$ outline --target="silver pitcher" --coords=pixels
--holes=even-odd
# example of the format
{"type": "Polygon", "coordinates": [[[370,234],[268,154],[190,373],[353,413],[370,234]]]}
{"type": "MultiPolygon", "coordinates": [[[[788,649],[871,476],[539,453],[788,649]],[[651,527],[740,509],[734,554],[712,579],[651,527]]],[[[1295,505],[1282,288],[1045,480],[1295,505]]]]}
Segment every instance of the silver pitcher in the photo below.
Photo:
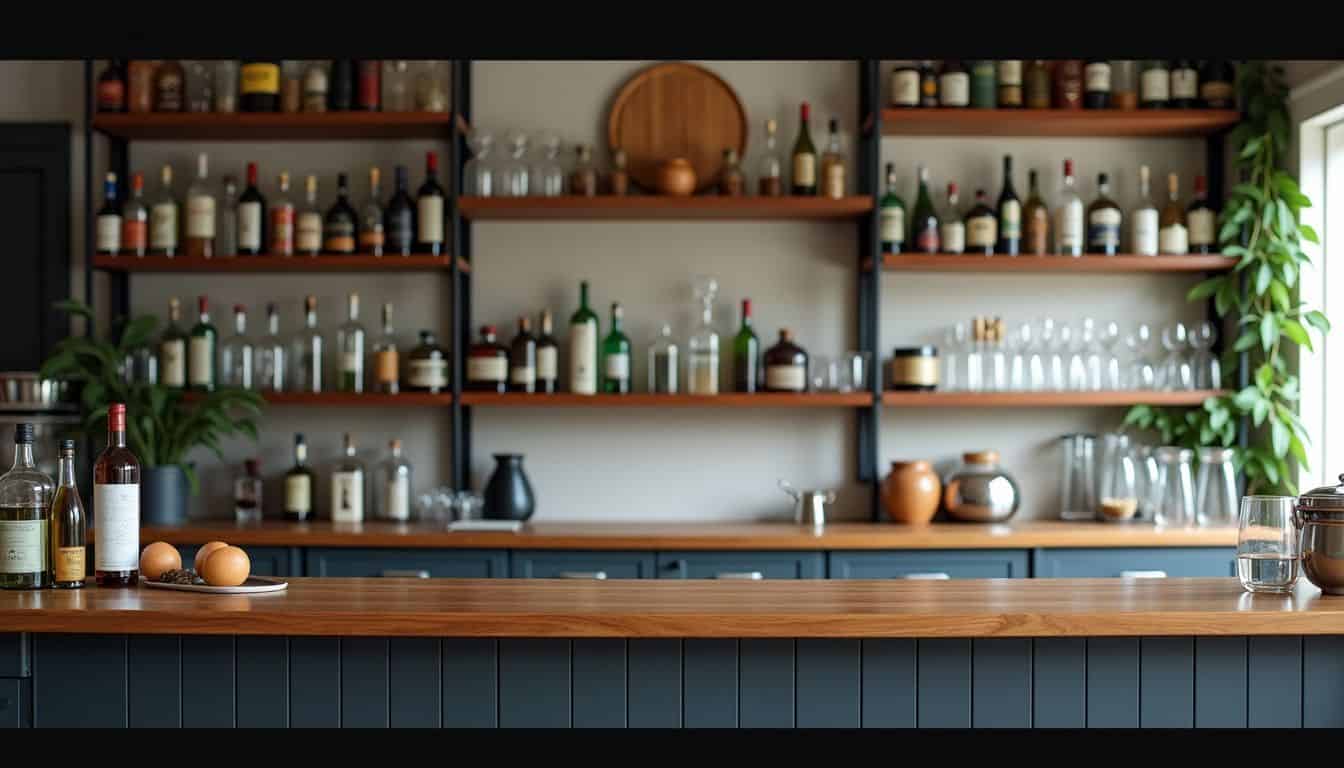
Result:
{"type": "Polygon", "coordinates": [[[825,525],[827,517],[827,505],[835,503],[836,495],[835,490],[798,490],[782,479],[777,483],[782,490],[794,499],[794,522],[800,525],[810,525],[814,528],[820,529],[825,525]]]}

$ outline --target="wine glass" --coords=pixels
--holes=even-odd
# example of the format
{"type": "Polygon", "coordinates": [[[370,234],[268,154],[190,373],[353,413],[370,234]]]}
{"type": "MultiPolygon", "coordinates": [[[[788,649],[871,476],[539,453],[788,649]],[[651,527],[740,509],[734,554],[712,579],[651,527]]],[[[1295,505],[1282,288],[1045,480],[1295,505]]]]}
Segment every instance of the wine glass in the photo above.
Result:
{"type": "Polygon", "coordinates": [[[1061,333],[1066,335],[1067,327],[1061,327],[1050,317],[1044,317],[1041,322],[1041,348],[1047,352],[1046,367],[1047,373],[1046,388],[1053,391],[1061,391],[1065,389],[1067,381],[1065,352],[1068,342],[1067,338],[1061,340],[1061,333]]]}
{"type": "Polygon", "coordinates": [[[528,140],[526,135],[520,132],[514,132],[509,135],[507,147],[508,155],[501,164],[500,175],[500,195],[508,197],[524,197],[529,195],[529,170],[526,158],[528,140]]]}
{"type": "Polygon", "coordinates": [[[1097,328],[1095,320],[1088,315],[1082,319],[1077,344],[1082,357],[1085,375],[1084,390],[1096,391],[1102,389],[1102,369],[1103,365],[1097,328]]]}
{"type": "Polygon", "coordinates": [[[1109,321],[1099,331],[1098,338],[1100,345],[1105,351],[1102,373],[1102,387],[1107,390],[1114,391],[1122,389],[1123,385],[1119,355],[1118,350],[1121,339],[1120,325],[1115,321],[1109,321]]]}
{"type": "Polygon", "coordinates": [[[532,194],[551,197],[564,195],[565,174],[559,159],[561,144],[559,137],[555,135],[550,135],[538,142],[539,155],[532,169],[530,184],[532,194]]]}
{"type": "Polygon", "coordinates": [[[1184,354],[1188,344],[1188,333],[1184,323],[1177,322],[1164,328],[1162,334],[1162,343],[1168,354],[1162,366],[1159,382],[1159,387],[1167,391],[1188,390],[1193,389],[1193,380],[1190,362],[1184,354]]]}
{"type": "Polygon", "coordinates": [[[1060,343],[1062,355],[1065,359],[1065,388],[1070,391],[1084,391],[1087,387],[1087,374],[1081,339],[1082,334],[1070,325],[1066,324],[1060,327],[1058,336],[1060,343]]]}
{"type": "Polygon", "coordinates": [[[1011,391],[1027,391],[1035,388],[1031,386],[1030,375],[1030,361],[1032,354],[1032,345],[1033,335],[1031,323],[1024,321],[1015,326],[1009,336],[1007,343],[1010,354],[1008,386],[1011,391]]]}
{"type": "Polygon", "coordinates": [[[489,132],[473,131],[468,140],[471,156],[464,165],[464,176],[467,195],[485,197],[495,196],[499,193],[495,185],[495,172],[493,160],[490,156],[493,145],[493,137],[489,132]]]}
{"type": "Polygon", "coordinates": [[[1152,340],[1151,327],[1146,323],[1139,323],[1131,333],[1126,336],[1125,344],[1130,356],[1128,378],[1128,386],[1136,390],[1150,390],[1156,388],[1156,378],[1157,372],[1150,355],[1152,340]]]}
{"type": "Polygon", "coordinates": [[[1219,388],[1222,382],[1220,360],[1211,351],[1217,339],[1217,326],[1212,322],[1206,320],[1194,328],[1190,335],[1190,343],[1194,350],[1193,365],[1194,387],[1203,390],[1219,388]]]}
{"type": "Polygon", "coordinates": [[[1041,391],[1047,389],[1046,348],[1042,338],[1042,321],[1038,320],[1025,325],[1024,332],[1030,334],[1030,340],[1027,345],[1029,349],[1027,364],[1027,388],[1032,391],[1041,391]]]}

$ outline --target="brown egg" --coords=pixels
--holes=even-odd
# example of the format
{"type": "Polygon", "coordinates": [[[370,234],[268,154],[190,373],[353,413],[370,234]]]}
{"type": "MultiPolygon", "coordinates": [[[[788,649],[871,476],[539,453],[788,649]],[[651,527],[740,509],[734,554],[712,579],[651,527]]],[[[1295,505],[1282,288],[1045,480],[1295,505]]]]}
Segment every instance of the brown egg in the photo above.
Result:
{"type": "Polygon", "coordinates": [[[250,560],[243,549],[233,546],[225,546],[210,553],[198,572],[201,577],[211,586],[239,586],[246,580],[250,571],[250,560]]]}
{"type": "Polygon", "coordinates": [[[139,563],[140,574],[147,580],[157,580],[164,572],[182,568],[181,556],[178,550],[172,545],[162,541],[156,541],[146,546],[142,551],[139,563]]]}
{"type": "Polygon", "coordinates": [[[211,541],[201,546],[197,551],[194,560],[194,569],[199,574],[204,563],[209,556],[214,550],[228,546],[227,542],[217,541],[211,541]]]}

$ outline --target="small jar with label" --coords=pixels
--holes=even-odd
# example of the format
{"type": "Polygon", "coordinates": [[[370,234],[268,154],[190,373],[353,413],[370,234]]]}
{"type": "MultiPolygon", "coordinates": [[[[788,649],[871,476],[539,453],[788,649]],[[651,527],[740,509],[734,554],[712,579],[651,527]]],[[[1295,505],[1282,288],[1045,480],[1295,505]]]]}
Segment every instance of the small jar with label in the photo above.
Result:
{"type": "Polygon", "coordinates": [[[419,333],[420,344],[412,350],[408,356],[406,386],[407,391],[439,393],[446,389],[448,385],[447,367],[448,363],[442,348],[438,346],[434,332],[422,329],[419,333]]]}
{"type": "Polygon", "coordinates": [[[1033,109],[1049,109],[1052,104],[1052,75],[1050,65],[1046,60],[1032,60],[1026,71],[1024,87],[1026,107],[1033,109]]]}
{"type": "Polygon", "coordinates": [[[996,78],[997,104],[998,108],[1021,108],[1024,104],[1023,81],[1023,60],[999,60],[997,64],[996,78]]]}
{"type": "Polygon", "coordinates": [[[920,70],[914,62],[903,62],[893,69],[891,80],[889,105],[894,108],[909,108],[918,107],[920,103],[920,91],[921,75],[920,70]]]}
{"type": "Polygon", "coordinates": [[[970,75],[960,60],[944,60],[938,82],[939,106],[946,108],[965,108],[970,106],[970,75]]]}
{"type": "Polygon", "coordinates": [[[1058,109],[1082,109],[1083,89],[1083,62],[1079,60],[1062,60],[1056,63],[1054,77],[1055,89],[1054,106],[1058,109]]]}
{"type": "Polygon", "coordinates": [[[765,377],[764,392],[806,392],[808,388],[808,354],[804,349],[794,343],[791,331],[783,327],[779,333],[779,342],[767,350],[763,357],[765,377]]]}
{"type": "Polygon", "coordinates": [[[915,391],[931,391],[936,389],[940,378],[939,358],[936,347],[928,345],[913,347],[898,347],[894,349],[890,364],[887,388],[892,390],[915,391]]]}
{"type": "Polygon", "coordinates": [[[465,389],[473,391],[506,392],[509,366],[509,349],[497,341],[495,325],[486,325],[480,329],[481,339],[472,345],[468,352],[465,389]]]}

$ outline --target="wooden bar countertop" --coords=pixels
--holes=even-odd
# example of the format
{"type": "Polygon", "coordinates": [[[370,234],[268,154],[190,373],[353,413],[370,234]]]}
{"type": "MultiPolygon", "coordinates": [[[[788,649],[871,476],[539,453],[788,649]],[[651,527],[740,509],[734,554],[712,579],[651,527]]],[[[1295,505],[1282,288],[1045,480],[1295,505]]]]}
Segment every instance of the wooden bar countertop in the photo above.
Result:
{"type": "Polygon", "coordinates": [[[1290,635],[1344,634],[1344,597],[1325,596],[1304,580],[1290,596],[1250,595],[1232,578],[1174,579],[990,579],[935,581],[768,580],[755,582],[625,580],[612,581],[292,578],[286,591],[251,595],[217,595],[148,588],[16,591],[0,592],[0,626],[5,632],[253,635],[477,637],[988,637],[1290,635]]]}
{"type": "Polygon", "coordinates": [[[188,546],[218,539],[240,546],[610,550],[857,550],[1166,547],[1235,547],[1238,535],[1235,528],[1162,528],[1146,523],[1111,524],[1098,522],[1028,521],[1006,524],[935,523],[922,526],[851,522],[831,523],[820,531],[788,523],[530,523],[517,532],[449,531],[442,525],[382,522],[347,524],[318,521],[306,523],[267,522],[241,525],[226,521],[193,521],[179,527],[143,527],[140,534],[142,543],[160,540],[188,546]]]}

